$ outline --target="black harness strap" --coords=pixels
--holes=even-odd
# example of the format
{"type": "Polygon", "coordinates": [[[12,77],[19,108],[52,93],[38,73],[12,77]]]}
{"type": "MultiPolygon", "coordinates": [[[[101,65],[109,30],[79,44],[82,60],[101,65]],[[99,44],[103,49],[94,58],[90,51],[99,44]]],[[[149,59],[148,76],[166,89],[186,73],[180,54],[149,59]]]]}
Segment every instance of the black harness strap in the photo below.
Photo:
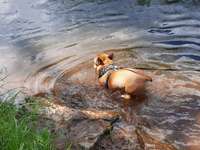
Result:
{"type": "Polygon", "coordinates": [[[111,71],[116,71],[120,69],[115,65],[111,64],[109,65],[104,67],[99,70],[99,78],[100,78],[108,72],[111,71]]]}
{"type": "Polygon", "coordinates": [[[108,75],[107,79],[106,80],[105,87],[108,88],[108,83],[111,72],[119,70],[119,68],[115,65],[111,64],[109,65],[104,67],[100,69],[99,74],[99,78],[100,78],[107,73],[108,75]]]}

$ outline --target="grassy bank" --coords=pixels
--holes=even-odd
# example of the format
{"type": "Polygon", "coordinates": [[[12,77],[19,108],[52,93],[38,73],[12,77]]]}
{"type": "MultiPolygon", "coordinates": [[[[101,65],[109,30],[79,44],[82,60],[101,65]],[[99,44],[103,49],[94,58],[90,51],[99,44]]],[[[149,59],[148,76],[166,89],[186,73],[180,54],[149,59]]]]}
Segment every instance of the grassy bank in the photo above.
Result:
{"type": "Polygon", "coordinates": [[[39,131],[36,127],[38,117],[36,113],[32,112],[29,112],[22,108],[17,108],[12,104],[4,102],[0,102],[0,149],[3,150],[50,150],[54,149],[52,143],[53,139],[51,135],[47,129],[43,129],[39,131]]]}

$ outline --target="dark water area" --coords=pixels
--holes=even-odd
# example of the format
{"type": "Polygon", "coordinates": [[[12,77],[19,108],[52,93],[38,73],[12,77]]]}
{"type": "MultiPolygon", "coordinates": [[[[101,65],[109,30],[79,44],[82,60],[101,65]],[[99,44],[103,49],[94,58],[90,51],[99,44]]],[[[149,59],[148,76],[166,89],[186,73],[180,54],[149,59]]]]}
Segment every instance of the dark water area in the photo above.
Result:
{"type": "Polygon", "coordinates": [[[138,146],[142,149],[152,149],[151,145],[146,137],[150,136],[170,144],[181,150],[200,150],[200,144],[200,38],[200,1],[196,0],[92,0],[39,0],[35,1],[27,0],[0,0],[0,67],[3,73],[8,75],[2,89],[3,91],[11,89],[21,89],[32,95],[40,93],[48,93],[65,103],[66,107],[83,110],[93,109],[98,110],[110,110],[119,112],[121,117],[120,121],[114,124],[111,137],[100,138],[93,148],[100,149],[121,149],[118,147],[124,147],[124,149],[138,149],[136,139],[143,139],[143,146],[138,146]],[[118,93],[112,93],[98,86],[93,67],[93,59],[96,54],[104,51],[107,52],[113,52],[115,63],[120,66],[145,69],[148,75],[152,76],[153,82],[148,84],[145,97],[139,98],[126,104],[119,97],[118,93]],[[143,129],[148,135],[139,132],[138,128],[143,129]],[[120,135],[120,141],[118,135],[120,135]]]}

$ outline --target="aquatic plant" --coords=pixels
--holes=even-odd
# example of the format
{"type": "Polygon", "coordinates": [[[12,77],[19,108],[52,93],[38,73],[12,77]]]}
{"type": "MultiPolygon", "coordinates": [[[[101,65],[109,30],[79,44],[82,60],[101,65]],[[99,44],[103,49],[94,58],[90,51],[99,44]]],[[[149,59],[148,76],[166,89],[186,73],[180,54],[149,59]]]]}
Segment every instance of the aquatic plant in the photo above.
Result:
{"type": "Polygon", "coordinates": [[[149,6],[151,2],[151,0],[137,0],[137,3],[140,5],[148,5],[149,6]]]}

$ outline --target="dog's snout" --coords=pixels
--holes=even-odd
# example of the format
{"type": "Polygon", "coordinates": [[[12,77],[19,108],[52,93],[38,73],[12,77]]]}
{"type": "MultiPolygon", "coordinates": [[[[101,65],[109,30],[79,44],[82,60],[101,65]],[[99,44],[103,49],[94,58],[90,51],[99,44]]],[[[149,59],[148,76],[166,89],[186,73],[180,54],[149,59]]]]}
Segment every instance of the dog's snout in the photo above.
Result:
{"type": "Polygon", "coordinates": [[[93,66],[96,70],[97,67],[95,63],[93,66]]]}

